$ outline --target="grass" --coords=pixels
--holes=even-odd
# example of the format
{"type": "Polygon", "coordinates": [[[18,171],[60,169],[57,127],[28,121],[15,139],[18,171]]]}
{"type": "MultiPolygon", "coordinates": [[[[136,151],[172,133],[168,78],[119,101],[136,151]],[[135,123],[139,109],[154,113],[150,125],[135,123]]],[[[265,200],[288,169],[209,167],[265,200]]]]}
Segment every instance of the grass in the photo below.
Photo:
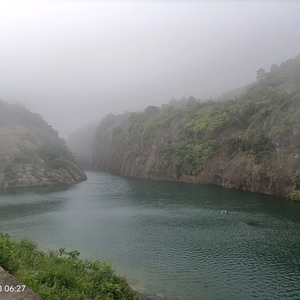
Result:
{"type": "Polygon", "coordinates": [[[76,251],[66,252],[63,247],[57,251],[51,251],[47,254],[37,249],[37,245],[30,240],[26,239],[16,240],[12,238],[7,234],[0,233],[0,264],[6,271],[10,273],[45,300],[110,300],[139,300],[137,293],[130,288],[125,278],[116,275],[110,263],[102,262],[97,260],[91,261],[83,261],[78,258],[80,253],[76,251]]]}

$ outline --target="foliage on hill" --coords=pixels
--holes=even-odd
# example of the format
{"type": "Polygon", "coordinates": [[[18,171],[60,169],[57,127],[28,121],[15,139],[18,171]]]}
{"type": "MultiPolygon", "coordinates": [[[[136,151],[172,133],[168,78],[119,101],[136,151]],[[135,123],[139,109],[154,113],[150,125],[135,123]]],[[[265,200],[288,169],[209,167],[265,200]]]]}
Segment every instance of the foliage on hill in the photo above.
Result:
{"type": "Polygon", "coordinates": [[[83,261],[78,258],[80,253],[77,251],[66,252],[64,248],[59,249],[59,251],[51,251],[47,254],[37,249],[37,245],[28,239],[14,240],[9,235],[0,233],[0,265],[45,300],[58,300],[62,299],[79,300],[93,299],[106,300],[139,300],[137,293],[132,290],[124,277],[117,276],[111,264],[95,260],[93,261],[83,261]]]}
{"type": "Polygon", "coordinates": [[[27,126],[32,126],[37,127],[48,128],[49,126],[38,113],[31,113],[26,107],[22,105],[17,103],[11,104],[9,104],[1,100],[0,101],[0,127],[3,127],[9,125],[17,124],[21,124],[27,126]]]}
{"type": "Polygon", "coordinates": [[[0,149],[0,187],[4,188],[21,187],[39,185],[45,185],[61,183],[72,183],[86,179],[85,174],[80,170],[74,157],[68,149],[64,140],[59,138],[58,133],[51,126],[47,124],[39,114],[32,113],[22,105],[16,104],[9,104],[0,100],[0,136],[1,140],[0,149]]]}
{"type": "MultiPolygon", "coordinates": [[[[257,82],[251,84],[232,93],[234,99],[200,101],[191,96],[180,100],[172,99],[168,104],[164,104],[160,107],[150,106],[142,112],[132,113],[129,118],[124,116],[110,116],[110,127],[113,128],[116,120],[123,118],[114,130],[113,141],[114,147],[123,141],[123,146],[127,145],[126,153],[130,152],[130,147],[135,148],[136,158],[143,156],[137,163],[146,165],[152,148],[158,147],[157,165],[153,165],[152,170],[173,170],[178,178],[184,175],[196,175],[204,170],[206,165],[215,157],[222,154],[228,158],[234,155],[244,157],[251,161],[254,166],[267,163],[271,169],[284,167],[287,171],[292,159],[296,161],[290,167],[294,174],[299,163],[298,159],[300,148],[300,54],[296,58],[288,60],[279,66],[273,64],[268,72],[261,68],[257,73],[257,82]],[[130,140],[130,146],[125,142],[130,140]]],[[[98,138],[104,130],[103,122],[98,129],[98,138]]],[[[292,176],[288,174],[289,178],[285,184],[292,185],[292,176]]],[[[226,97],[232,94],[228,92],[226,97]]]]}

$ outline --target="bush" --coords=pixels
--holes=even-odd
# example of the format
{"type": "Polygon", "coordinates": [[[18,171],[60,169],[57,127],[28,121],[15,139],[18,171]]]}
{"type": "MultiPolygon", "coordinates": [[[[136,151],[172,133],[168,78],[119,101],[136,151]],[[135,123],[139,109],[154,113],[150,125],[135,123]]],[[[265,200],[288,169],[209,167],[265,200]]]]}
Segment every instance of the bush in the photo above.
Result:
{"type": "Polygon", "coordinates": [[[155,132],[157,128],[162,127],[167,127],[171,125],[172,121],[180,117],[182,111],[171,109],[163,110],[159,112],[157,107],[155,110],[153,107],[148,107],[144,113],[133,113],[130,118],[131,123],[130,128],[131,135],[142,134],[143,139],[147,140],[151,140],[155,136],[155,132]]]}
{"type": "Polygon", "coordinates": [[[247,140],[242,141],[242,150],[245,154],[247,156],[252,159],[255,164],[258,164],[263,162],[269,159],[274,151],[275,149],[271,141],[267,136],[262,133],[257,134],[251,133],[253,134],[249,134],[249,136],[247,140]]]}
{"type": "Polygon", "coordinates": [[[191,132],[195,133],[201,131],[209,133],[213,133],[214,131],[222,129],[222,128],[229,120],[230,119],[228,115],[225,111],[219,110],[217,107],[213,106],[207,106],[197,111],[196,116],[189,122],[185,125],[185,129],[189,132],[191,132]]]}
{"type": "Polygon", "coordinates": [[[69,161],[65,159],[60,157],[61,158],[57,158],[53,159],[50,163],[49,161],[49,166],[53,169],[65,168],[65,169],[69,167],[70,166],[70,162],[69,161]]]}
{"type": "Polygon", "coordinates": [[[8,186],[13,186],[18,182],[19,178],[19,177],[18,173],[14,170],[12,165],[8,165],[5,169],[4,177],[4,181],[6,181],[8,182],[8,186]]]}
{"type": "Polygon", "coordinates": [[[159,152],[159,165],[161,169],[167,169],[172,162],[175,166],[176,171],[178,176],[182,174],[186,174],[195,175],[202,171],[204,166],[207,162],[213,155],[215,150],[214,144],[209,142],[204,142],[200,144],[196,144],[191,141],[186,141],[175,139],[177,140],[171,140],[166,143],[161,145],[159,152]]]}
{"type": "Polygon", "coordinates": [[[27,239],[16,241],[6,234],[0,233],[0,265],[27,286],[39,295],[45,300],[75,300],[98,299],[106,300],[110,299],[119,300],[138,300],[137,293],[130,288],[125,278],[116,275],[112,265],[108,263],[97,261],[83,261],[78,259],[79,254],[76,250],[67,253],[63,247],[59,251],[51,252],[47,255],[37,249],[37,245],[33,242],[27,239]]]}
{"type": "Polygon", "coordinates": [[[297,171],[297,172],[293,174],[292,179],[293,185],[294,183],[294,189],[296,190],[300,190],[300,170],[297,171]]]}

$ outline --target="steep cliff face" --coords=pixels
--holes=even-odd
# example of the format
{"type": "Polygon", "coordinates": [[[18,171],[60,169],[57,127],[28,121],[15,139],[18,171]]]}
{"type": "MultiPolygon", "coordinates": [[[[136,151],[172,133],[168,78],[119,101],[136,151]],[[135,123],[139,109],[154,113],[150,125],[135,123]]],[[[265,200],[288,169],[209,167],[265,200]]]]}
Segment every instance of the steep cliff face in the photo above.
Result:
{"type": "Polygon", "coordinates": [[[10,188],[49,185],[68,183],[75,183],[86,179],[86,175],[80,168],[63,141],[58,137],[58,133],[49,126],[38,114],[34,114],[22,106],[15,104],[10,104],[0,101],[0,188],[10,188]]]}
{"type": "Polygon", "coordinates": [[[295,200],[299,200],[300,156],[300,55],[294,59],[272,68],[270,73],[265,73],[259,78],[259,82],[249,87],[246,92],[234,100],[223,102],[210,102],[200,103],[192,99],[185,109],[175,109],[169,105],[164,105],[160,108],[148,107],[144,112],[134,113],[129,117],[111,115],[104,118],[96,131],[94,147],[93,165],[95,169],[112,171],[127,176],[217,185],[225,187],[281,196],[287,196],[295,200]]]}

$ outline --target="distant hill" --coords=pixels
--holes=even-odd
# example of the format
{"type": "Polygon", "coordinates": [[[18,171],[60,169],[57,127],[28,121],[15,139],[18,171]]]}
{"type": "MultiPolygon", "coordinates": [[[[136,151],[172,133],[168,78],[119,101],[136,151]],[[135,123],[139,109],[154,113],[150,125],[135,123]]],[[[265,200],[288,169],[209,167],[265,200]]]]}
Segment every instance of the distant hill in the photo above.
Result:
{"type": "Polygon", "coordinates": [[[68,183],[75,183],[86,179],[85,173],[83,172],[65,144],[64,140],[60,139],[57,132],[51,126],[47,124],[39,114],[33,113],[21,105],[17,104],[9,104],[0,100],[0,188],[10,188],[49,185],[68,183]]]}
{"type": "Polygon", "coordinates": [[[169,103],[160,107],[150,106],[143,111],[119,116],[109,115],[103,119],[96,130],[93,149],[93,169],[113,171],[125,176],[129,176],[216,185],[232,188],[288,197],[300,201],[300,54],[278,66],[273,64],[268,72],[261,68],[257,72],[257,81],[243,88],[226,93],[221,100],[201,102],[192,97],[185,99],[183,105],[174,101],[176,108],[169,103]]]}
{"type": "Polygon", "coordinates": [[[225,101],[234,99],[239,97],[244,93],[246,92],[248,88],[256,84],[254,82],[252,83],[242,87],[237,87],[237,88],[227,92],[222,93],[220,97],[219,98],[220,101],[225,101]]]}
{"type": "Polygon", "coordinates": [[[95,123],[92,123],[87,125],[80,128],[74,132],[71,133],[67,139],[67,144],[70,149],[75,155],[76,160],[78,161],[81,167],[86,168],[91,168],[92,166],[92,146],[93,140],[95,133],[95,131],[99,124],[99,122],[95,123]]]}

